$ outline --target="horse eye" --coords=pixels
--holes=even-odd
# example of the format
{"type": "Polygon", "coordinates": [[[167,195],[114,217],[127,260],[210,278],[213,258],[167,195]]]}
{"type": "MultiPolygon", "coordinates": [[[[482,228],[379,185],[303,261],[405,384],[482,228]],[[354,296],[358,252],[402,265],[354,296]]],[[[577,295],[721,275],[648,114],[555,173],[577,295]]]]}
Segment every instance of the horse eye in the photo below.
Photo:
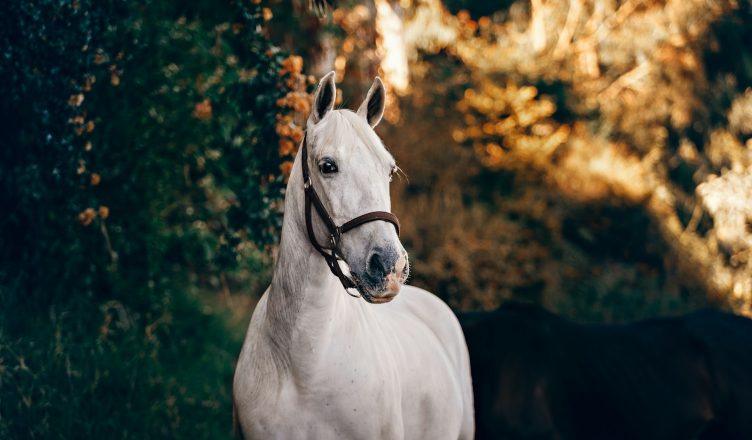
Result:
{"type": "Polygon", "coordinates": [[[329,158],[323,158],[319,164],[319,170],[324,174],[332,174],[338,172],[338,168],[336,163],[333,159],[329,158]]]}

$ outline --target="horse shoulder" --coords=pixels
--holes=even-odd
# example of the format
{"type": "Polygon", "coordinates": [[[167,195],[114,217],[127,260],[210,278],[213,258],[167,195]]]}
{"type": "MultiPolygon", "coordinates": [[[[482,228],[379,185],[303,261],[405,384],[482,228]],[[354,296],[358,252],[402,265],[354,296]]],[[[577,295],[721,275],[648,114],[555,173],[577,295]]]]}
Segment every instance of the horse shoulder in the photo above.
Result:
{"type": "Polygon", "coordinates": [[[258,437],[259,431],[266,431],[268,435],[273,429],[275,408],[282,394],[284,377],[278,362],[274,360],[273,351],[263,336],[265,331],[263,327],[266,320],[266,307],[269,290],[267,290],[261,298],[255,308],[251,318],[237,363],[233,380],[233,408],[235,429],[243,439],[243,433],[253,432],[252,438],[258,437]],[[251,421],[254,426],[248,426],[251,421]]]}
{"type": "Polygon", "coordinates": [[[458,398],[462,408],[459,434],[457,438],[464,439],[473,438],[475,429],[474,416],[472,381],[470,371],[470,360],[467,346],[463,332],[458,319],[446,303],[430,292],[413,286],[404,285],[400,294],[403,298],[403,307],[416,319],[428,328],[435,337],[442,348],[449,367],[453,371],[452,375],[455,388],[459,393],[458,398]]]}
{"type": "Polygon", "coordinates": [[[458,320],[448,305],[432,293],[414,286],[404,285],[400,295],[404,297],[404,305],[408,311],[430,329],[436,337],[449,352],[450,356],[455,364],[462,363],[467,354],[467,348],[464,336],[458,320]]]}

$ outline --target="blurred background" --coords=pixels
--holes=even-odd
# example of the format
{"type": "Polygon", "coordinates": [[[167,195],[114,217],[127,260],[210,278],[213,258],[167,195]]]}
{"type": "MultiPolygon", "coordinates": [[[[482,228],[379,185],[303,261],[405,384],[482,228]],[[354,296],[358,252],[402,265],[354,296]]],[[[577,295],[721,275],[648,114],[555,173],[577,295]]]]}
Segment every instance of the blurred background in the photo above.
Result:
{"type": "Polygon", "coordinates": [[[392,184],[393,211],[399,216],[412,266],[411,283],[431,290],[458,311],[492,309],[507,300],[533,302],[580,321],[618,322],[715,306],[752,315],[752,4],[747,0],[497,0],[368,0],[309,5],[307,0],[96,0],[9,0],[0,10],[0,438],[230,438],[232,371],[253,307],[269,282],[283,209],[284,188],[310,106],[308,95],[321,75],[336,70],[340,107],[356,109],[376,74],[383,78],[389,91],[386,117],[377,130],[406,175],[392,184]]]}

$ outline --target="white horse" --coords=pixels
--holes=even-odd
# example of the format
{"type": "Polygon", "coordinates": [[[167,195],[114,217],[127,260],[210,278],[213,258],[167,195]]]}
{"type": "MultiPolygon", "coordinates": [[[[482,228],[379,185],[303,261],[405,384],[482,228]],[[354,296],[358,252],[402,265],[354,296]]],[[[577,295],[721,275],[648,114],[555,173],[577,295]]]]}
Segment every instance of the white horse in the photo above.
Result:
{"type": "Polygon", "coordinates": [[[448,307],[434,295],[416,287],[402,286],[408,274],[407,257],[390,213],[389,183],[396,163],[373,130],[383,115],[386,91],[377,77],[357,113],[333,109],[336,92],[332,71],[319,82],[302,149],[297,155],[286,191],[284,219],[279,254],[272,281],[253,313],[234,376],[233,392],[236,427],[245,438],[260,439],[333,438],[384,439],[471,439],[474,434],[474,411],[468,352],[459,323],[448,307]],[[371,212],[348,232],[325,223],[327,214],[336,226],[372,210],[388,211],[371,212]],[[306,199],[309,188],[316,188],[322,210],[306,199]],[[345,275],[332,255],[338,255],[349,268],[350,276],[345,275]],[[347,295],[356,290],[367,302],[347,295]],[[333,258],[336,268],[328,264],[333,258]]]}

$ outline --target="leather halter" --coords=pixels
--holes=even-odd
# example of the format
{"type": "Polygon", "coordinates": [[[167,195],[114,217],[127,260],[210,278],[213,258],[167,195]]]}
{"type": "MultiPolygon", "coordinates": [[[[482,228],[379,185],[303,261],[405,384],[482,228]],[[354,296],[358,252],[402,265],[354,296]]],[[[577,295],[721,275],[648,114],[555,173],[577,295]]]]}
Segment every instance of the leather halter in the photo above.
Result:
{"type": "Polygon", "coordinates": [[[399,237],[400,225],[398,218],[391,212],[375,211],[364,214],[350,220],[340,226],[336,224],[327,211],[313,187],[308,165],[307,142],[307,134],[303,138],[302,151],[302,171],[305,195],[305,217],[308,236],[311,243],[314,247],[324,258],[331,271],[341,282],[347,293],[355,298],[361,295],[349,293],[348,289],[357,287],[354,281],[342,272],[338,260],[344,260],[340,247],[340,241],[342,234],[362,225],[374,221],[385,221],[393,224],[399,237]],[[322,246],[316,238],[312,223],[312,206],[315,208],[324,225],[329,233],[329,247],[322,246]]]}

